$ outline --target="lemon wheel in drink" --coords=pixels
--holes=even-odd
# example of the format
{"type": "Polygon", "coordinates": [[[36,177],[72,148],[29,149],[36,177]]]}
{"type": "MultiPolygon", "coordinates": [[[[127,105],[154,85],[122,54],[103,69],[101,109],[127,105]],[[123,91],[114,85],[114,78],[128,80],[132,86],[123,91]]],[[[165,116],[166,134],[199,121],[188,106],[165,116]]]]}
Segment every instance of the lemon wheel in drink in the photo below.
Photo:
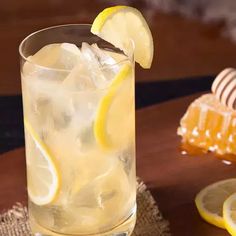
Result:
{"type": "Polygon", "coordinates": [[[27,119],[25,119],[24,122],[25,127],[26,135],[28,135],[30,140],[27,141],[32,145],[29,151],[37,155],[31,155],[27,157],[27,177],[28,193],[30,198],[35,204],[40,205],[45,205],[50,204],[56,199],[59,192],[61,179],[60,175],[60,171],[53,155],[45,143],[41,139],[37,133],[27,119]]]}
{"type": "MultiPolygon", "coordinates": [[[[150,68],[153,57],[153,39],[149,28],[145,20],[139,11],[135,8],[124,6],[116,6],[105,9],[97,16],[92,25],[91,32],[112,44],[123,51],[129,58],[132,62],[133,58],[137,62],[144,68],[150,68]]],[[[134,103],[134,87],[132,90],[132,84],[130,84],[135,82],[129,79],[133,76],[134,78],[134,69],[130,63],[125,63],[113,80],[107,92],[101,100],[96,115],[94,123],[94,132],[96,140],[100,146],[106,149],[113,148],[117,148],[121,146],[122,140],[127,143],[127,141],[124,137],[125,132],[128,130],[126,126],[132,126],[132,124],[127,121],[125,125],[122,121],[123,119],[130,120],[134,120],[134,117],[128,117],[130,112],[129,111],[134,103]]]]}

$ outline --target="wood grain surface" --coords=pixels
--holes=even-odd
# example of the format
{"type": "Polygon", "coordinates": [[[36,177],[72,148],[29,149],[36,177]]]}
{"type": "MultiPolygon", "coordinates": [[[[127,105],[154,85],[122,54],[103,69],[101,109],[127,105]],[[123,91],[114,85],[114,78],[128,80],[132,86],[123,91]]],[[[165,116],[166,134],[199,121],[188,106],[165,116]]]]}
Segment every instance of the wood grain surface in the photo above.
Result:
{"type": "Polygon", "coordinates": [[[184,113],[187,107],[199,94],[183,98],[146,108],[137,112],[137,120],[136,124],[137,130],[137,166],[138,174],[147,184],[156,199],[163,214],[170,222],[171,230],[173,235],[184,236],[224,236],[229,235],[226,231],[219,229],[204,222],[199,216],[194,204],[195,195],[205,186],[219,180],[235,177],[236,171],[236,164],[226,165],[219,159],[209,154],[195,157],[183,156],[180,150],[180,139],[176,134],[176,130],[179,124],[180,119],[184,113]]]}
{"type": "MultiPolygon", "coordinates": [[[[199,190],[211,183],[226,178],[235,177],[236,169],[236,164],[228,165],[223,164],[222,160],[216,158],[211,155],[207,155],[196,157],[182,156],[179,150],[180,139],[176,135],[176,130],[180,119],[190,102],[199,95],[194,95],[189,97],[179,99],[139,110],[136,115],[137,139],[137,174],[145,181],[155,198],[165,218],[170,221],[171,230],[173,235],[184,236],[228,236],[227,232],[212,226],[204,222],[199,216],[194,205],[194,197],[199,190]]],[[[0,210],[8,208],[17,201],[26,203],[26,185],[25,176],[24,149],[23,148],[0,155],[0,177],[1,181],[0,190],[0,210]]]]}
{"type": "MultiPolygon", "coordinates": [[[[176,135],[176,129],[179,123],[179,119],[183,114],[191,101],[199,95],[192,96],[183,98],[139,110],[136,115],[137,139],[137,174],[145,181],[155,198],[165,218],[170,221],[171,230],[173,235],[185,236],[224,236],[228,235],[225,231],[212,226],[202,221],[198,214],[194,205],[194,197],[198,191],[210,183],[227,178],[234,177],[236,172],[236,164],[226,165],[220,160],[215,158],[210,155],[205,155],[196,157],[182,156],[179,150],[180,139],[176,135]]],[[[24,149],[20,148],[6,153],[0,156],[0,177],[1,181],[0,190],[0,210],[8,209],[17,201],[26,204],[27,199],[26,192],[26,187],[24,149]]]]}
{"type": "MultiPolygon", "coordinates": [[[[130,0],[129,5],[136,7],[142,12],[147,20],[153,34],[155,49],[155,53],[152,70],[144,70],[137,66],[136,81],[153,81],[167,79],[171,79],[194,76],[208,75],[215,74],[227,66],[236,66],[236,44],[221,36],[222,24],[205,24],[193,19],[188,19],[175,15],[163,14],[152,8],[144,1],[140,0],[135,1],[130,0]]],[[[64,0],[43,0],[39,1],[23,0],[12,0],[8,1],[2,1],[0,7],[0,49],[1,53],[0,62],[1,66],[0,75],[0,95],[7,94],[17,94],[21,93],[20,82],[18,46],[22,39],[32,32],[42,28],[54,25],[70,23],[91,23],[97,14],[103,9],[109,6],[117,4],[122,4],[123,1],[118,1],[98,0],[93,2],[84,0],[72,0],[68,1],[64,0]]]]}

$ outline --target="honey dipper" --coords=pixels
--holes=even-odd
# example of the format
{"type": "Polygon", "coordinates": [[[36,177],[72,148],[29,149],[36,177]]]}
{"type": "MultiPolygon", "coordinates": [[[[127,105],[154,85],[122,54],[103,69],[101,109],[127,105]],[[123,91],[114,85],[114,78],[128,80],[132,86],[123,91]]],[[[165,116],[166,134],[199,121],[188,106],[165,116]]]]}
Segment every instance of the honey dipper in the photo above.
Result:
{"type": "Polygon", "coordinates": [[[236,109],[236,70],[232,68],[226,68],[220,73],[219,74],[214,81],[211,88],[213,93],[222,104],[232,109],[236,109]]]}

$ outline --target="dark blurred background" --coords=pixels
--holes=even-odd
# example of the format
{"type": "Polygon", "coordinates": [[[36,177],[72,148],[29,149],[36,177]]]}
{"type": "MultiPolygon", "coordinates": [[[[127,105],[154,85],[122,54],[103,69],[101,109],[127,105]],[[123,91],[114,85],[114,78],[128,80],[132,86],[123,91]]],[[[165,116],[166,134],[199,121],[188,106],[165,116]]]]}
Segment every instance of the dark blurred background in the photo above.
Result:
{"type": "MultiPolygon", "coordinates": [[[[1,54],[0,61],[0,95],[11,95],[20,93],[20,82],[19,65],[18,46],[21,40],[30,33],[41,28],[58,24],[71,23],[91,23],[97,14],[106,7],[116,4],[124,4],[131,5],[139,9],[147,19],[153,35],[155,43],[155,56],[152,70],[148,71],[138,69],[136,79],[143,82],[169,79],[173,79],[216,74],[223,68],[227,66],[234,66],[236,63],[236,45],[229,39],[222,36],[223,22],[211,23],[204,23],[198,18],[189,18],[176,12],[162,13],[166,10],[158,10],[158,6],[165,5],[171,1],[165,0],[149,0],[122,1],[96,0],[92,1],[84,0],[43,0],[39,1],[25,0],[9,0],[0,2],[0,50],[1,54]]],[[[197,2],[197,0],[181,1],[176,2],[197,2]]],[[[222,2],[228,2],[223,0],[222,2]]]]}
{"type": "Polygon", "coordinates": [[[138,8],[143,14],[147,20],[153,34],[155,49],[155,54],[152,69],[143,71],[137,64],[136,71],[136,104],[138,108],[155,103],[209,89],[214,76],[223,68],[236,65],[236,45],[233,34],[230,30],[236,21],[232,16],[236,8],[234,0],[207,0],[203,1],[193,0],[127,0],[120,1],[98,0],[94,1],[82,0],[43,0],[39,1],[25,0],[9,0],[0,2],[0,110],[0,153],[23,144],[22,113],[18,47],[21,40],[33,31],[49,26],[68,23],[92,23],[96,15],[105,8],[112,5],[125,4],[138,8]]]}

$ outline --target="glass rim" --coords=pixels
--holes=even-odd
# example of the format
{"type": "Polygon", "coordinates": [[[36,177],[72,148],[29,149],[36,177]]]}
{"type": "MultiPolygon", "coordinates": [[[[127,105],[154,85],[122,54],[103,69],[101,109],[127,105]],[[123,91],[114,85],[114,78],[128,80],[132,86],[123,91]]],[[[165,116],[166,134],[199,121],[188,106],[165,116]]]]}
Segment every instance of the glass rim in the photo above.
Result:
{"type": "MultiPolygon", "coordinates": [[[[28,59],[29,58],[25,56],[22,49],[24,43],[31,37],[36,34],[52,29],[54,29],[62,27],[77,26],[87,26],[91,28],[92,24],[82,24],[73,23],[69,24],[66,24],[56,25],[40,29],[31,33],[24,38],[19,45],[19,46],[18,50],[21,57],[24,61],[29,63],[37,67],[47,70],[49,70],[61,72],[71,72],[72,69],[65,69],[49,67],[40,65],[28,59]]],[[[103,69],[112,67],[118,65],[127,61],[132,62],[130,63],[134,62],[134,55],[133,55],[130,57],[129,57],[121,50],[122,51],[124,56],[126,56],[126,59],[121,60],[113,64],[107,65],[102,66],[101,68],[103,69]]],[[[132,42],[132,47],[134,46],[132,42]]],[[[94,36],[96,36],[95,34],[94,36]]]]}

